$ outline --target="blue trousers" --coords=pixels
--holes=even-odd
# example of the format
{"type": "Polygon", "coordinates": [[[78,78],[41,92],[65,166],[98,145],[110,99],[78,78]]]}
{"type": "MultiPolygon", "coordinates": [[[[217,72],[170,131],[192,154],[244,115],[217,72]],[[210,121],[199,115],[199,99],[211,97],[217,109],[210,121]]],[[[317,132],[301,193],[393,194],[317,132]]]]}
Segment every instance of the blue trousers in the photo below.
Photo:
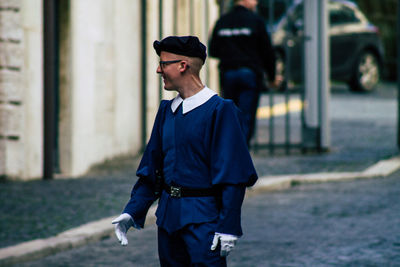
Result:
{"type": "Polygon", "coordinates": [[[158,248],[160,263],[161,267],[213,266],[217,267],[226,267],[226,257],[220,257],[220,246],[218,246],[216,250],[211,251],[212,240],[215,232],[216,224],[214,221],[209,223],[191,224],[171,234],[160,227],[158,229],[158,248]]]}
{"type": "Polygon", "coordinates": [[[242,112],[244,133],[246,137],[248,146],[254,134],[256,120],[256,116],[261,90],[261,80],[254,71],[248,68],[240,68],[238,69],[222,71],[221,76],[221,82],[223,93],[223,97],[227,99],[232,99],[237,106],[242,112]]]}

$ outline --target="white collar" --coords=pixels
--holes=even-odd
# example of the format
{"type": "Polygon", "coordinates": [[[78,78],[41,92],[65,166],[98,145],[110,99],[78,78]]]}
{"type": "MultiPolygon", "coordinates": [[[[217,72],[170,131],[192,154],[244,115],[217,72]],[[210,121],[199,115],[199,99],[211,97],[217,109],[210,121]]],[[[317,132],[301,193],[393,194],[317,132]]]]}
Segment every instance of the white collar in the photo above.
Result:
{"type": "Polygon", "coordinates": [[[172,103],[171,106],[172,112],[175,112],[179,105],[182,103],[182,113],[184,114],[194,109],[208,101],[212,96],[217,95],[215,94],[217,93],[210,89],[206,86],[203,89],[194,95],[185,99],[182,99],[179,95],[174,98],[172,103]]]}

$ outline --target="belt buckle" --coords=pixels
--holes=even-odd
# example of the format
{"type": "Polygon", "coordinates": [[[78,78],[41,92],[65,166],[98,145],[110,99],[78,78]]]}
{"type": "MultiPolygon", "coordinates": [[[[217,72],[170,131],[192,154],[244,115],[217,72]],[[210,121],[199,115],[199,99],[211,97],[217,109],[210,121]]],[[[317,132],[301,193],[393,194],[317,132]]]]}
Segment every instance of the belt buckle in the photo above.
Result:
{"type": "Polygon", "coordinates": [[[170,188],[171,194],[170,192],[171,197],[173,197],[180,198],[181,196],[181,188],[179,187],[171,186],[170,188]]]}

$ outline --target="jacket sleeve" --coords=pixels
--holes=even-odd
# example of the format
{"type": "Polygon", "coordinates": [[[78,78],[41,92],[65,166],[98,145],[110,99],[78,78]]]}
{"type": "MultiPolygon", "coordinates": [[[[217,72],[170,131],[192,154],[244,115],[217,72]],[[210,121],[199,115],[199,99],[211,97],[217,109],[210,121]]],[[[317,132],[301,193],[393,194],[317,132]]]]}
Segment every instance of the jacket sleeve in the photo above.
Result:
{"type": "Polygon", "coordinates": [[[245,185],[224,185],[222,188],[221,202],[221,206],[218,223],[217,227],[216,232],[235,235],[240,236],[242,235],[241,222],[241,208],[245,193],[245,185]]]}
{"type": "Polygon", "coordinates": [[[220,210],[216,232],[240,236],[242,235],[241,222],[241,208],[245,193],[246,186],[252,186],[256,181],[258,177],[251,158],[242,129],[238,110],[231,100],[223,100],[222,105],[219,106],[215,112],[211,159],[211,172],[213,185],[217,185],[221,189],[220,210]]]}
{"type": "Polygon", "coordinates": [[[123,213],[127,213],[131,215],[136,227],[139,228],[143,228],[148,210],[152,204],[156,199],[154,192],[153,187],[150,183],[143,178],[139,178],[139,179],[134,186],[131,192],[131,197],[124,210],[123,213]]]}
{"type": "Polygon", "coordinates": [[[209,55],[212,57],[219,58],[220,56],[219,50],[220,46],[219,41],[219,37],[217,33],[218,33],[219,23],[217,22],[215,26],[211,35],[211,36],[208,47],[209,51],[209,55]]]}
{"type": "Polygon", "coordinates": [[[153,183],[155,182],[155,171],[158,169],[162,169],[163,158],[162,151],[162,127],[164,119],[166,109],[168,101],[163,100],[160,105],[159,109],[156,116],[151,135],[148,143],[143,154],[142,158],[136,173],[138,177],[146,178],[153,183]]]}
{"type": "Polygon", "coordinates": [[[262,21],[258,24],[259,38],[260,39],[258,43],[261,44],[260,51],[263,62],[264,68],[268,76],[268,80],[272,82],[275,78],[276,66],[276,58],[275,51],[268,33],[266,30],[264,23],[262,21]]]}
{"type": "Polygon", "coordinates": [[[131,192],[131,197],[124,210],[127,213],[131,215],[136,225],[140,227],[143,227],[148,210],[152,204],[157,198],[155,194],[155,185],[156,177],[155,173],[157,169],[161,169],[163,160],[162,151],[161,132],[164,114],[168,103],[168,101],[162,101],[156,116],[150,139],[147,145],[136,173],[139,179],[134,186],[131,192]]]}
{"type": "Polygon", "coordinates": [[[221,104],[217,106],[213,116],[213,125],[210,158],[210,168],[212,183],[214,185],[228,184],[237,185],[241,184],[247,186],[252,186],[256,181],[258,177],[251,158],[243,131],[241,126],[241,122],[239,118],[239,112],[240,112],[231,100],[223,100],[221,104]]]}

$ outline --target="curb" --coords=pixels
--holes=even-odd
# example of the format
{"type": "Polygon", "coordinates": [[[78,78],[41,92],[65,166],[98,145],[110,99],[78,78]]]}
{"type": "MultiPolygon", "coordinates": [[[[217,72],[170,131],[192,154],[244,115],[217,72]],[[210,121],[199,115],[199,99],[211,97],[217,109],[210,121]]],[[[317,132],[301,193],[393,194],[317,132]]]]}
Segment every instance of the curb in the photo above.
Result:
{"type": "MultiPolygon", "coordinates": [[[[82,246],[86,244],[113,236],[114,232],[114,227],[110,222],[119,215],[106,218],[93,222],[88,223],[61,233],[53,237],[42,239],[38,239],[26,242],[13,246],[0,249],[0,266],[6,266],[27,261],[35,260],[55,253],[82,246]]],[[[297,184],[337,181],[342,181],[355,179],[381,177],[385,177],[391,174],[400,168],[400,157],[394,157],[387,160],[382,160],[361,172],[316,173],[310,174],[298,174],[290,175],[268,176],[260,177],[257,182],[252,188],[248,189],[247,195],[251,196],[263,192],[285,189],[297,184]]],[[[154,224],[156,206],[153,206],[149,211],[146,221],[146,225],[154,224]]]]}
{"type": "MultiPolygon", "coordinates": [[[[38,259],[63,251],[83,246],[89,243],[108,238],[114,235],[114,227],[110,222],[118,216],[114,216],[112,217],[104,218],[100,220],[88,223],[61,233],[53,237],[42,239],[38,239],[26,242],[13,246],[0,249],[0,266],[8,266],[14,264],[38,259]]],[[[146,221],[146,225],[154,224],[155,220],[155,215],[156,205],[150,208],[146,221]]]]}
{"type": "Polygon", "coordinates": [[[385,177],[391,174],[400,168],[400,157],[395,157],[386,160],[382,160],[361,172],[347,172],[325,173],[299,174],[288,175],[268,176],[261,177],[253,187],[248,189],[249,196],[256,193],[274,190],[287,189],[296,184],[315,183],[339,181],[380,177],[385,177]]]}

